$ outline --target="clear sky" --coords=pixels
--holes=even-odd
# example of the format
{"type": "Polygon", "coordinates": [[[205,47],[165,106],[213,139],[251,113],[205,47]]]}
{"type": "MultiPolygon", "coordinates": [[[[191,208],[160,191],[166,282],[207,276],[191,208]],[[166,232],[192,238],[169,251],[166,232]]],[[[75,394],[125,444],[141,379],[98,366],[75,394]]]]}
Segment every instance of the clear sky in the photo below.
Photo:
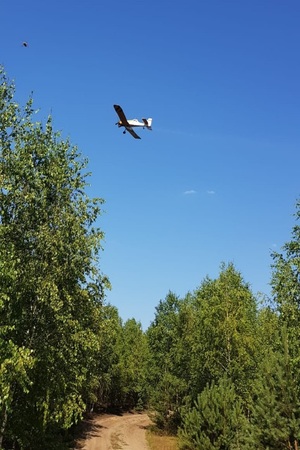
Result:
{"type": "Polygon", "coordinates": [[[300,0],[155,0],[149,1],[51,0],[1,0],[0,62],[16,85],[16,100],[23,104],[33,91],[34,106],[40,109],[40,119],[44,121],[49,113],[53,115],[55,127],[87,156],[91,173],[89,195],[105,198],[104,212],[97,223],[106,235],[100,263],[102,272],[109,276],[113,290],[107,293],[107,301],[117,307],[123,320],[134,317],[146,328],[154,318],[155,308],[170,290],[181,296],[197,288],[206,276],[218,277],[221,262],[233,262],[254,291],[270,295],[271,254],[291,238],[291,231],[295,223],[295,204],[300,192],[300,0]],[[140,130],[141,140],[136,140],[116,127],[115,103],[120,104],[129,118],[153,117],[153,131],[140,130]],[[23,40],[28,42],[28,48],[22,46],[23,40]]]}

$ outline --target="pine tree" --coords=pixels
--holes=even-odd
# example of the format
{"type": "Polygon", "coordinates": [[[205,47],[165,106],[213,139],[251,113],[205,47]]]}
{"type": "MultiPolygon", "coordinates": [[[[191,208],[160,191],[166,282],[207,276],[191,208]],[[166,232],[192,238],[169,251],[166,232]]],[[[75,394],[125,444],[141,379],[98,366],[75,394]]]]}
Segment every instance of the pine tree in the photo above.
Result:
{"type": "Polygon", "coordinates": [[[223,378],[217,385],[214,381],[204,389],[195,402],[193,407],[182,413],[183,419],[183,423],[179,431],[179,436],[180,448],[183,450],[235,450],[240,449],[247,450],[254,449],[254,443],[251,434],[251,427],[243,412],[242,403],[241,399],[237,395],[233,384],[228,378],[223,378]]]}
{"type": "Polygon", "coordinates": [[[289,449],[297,450],[300,433],[300,401],[297,394],[298,390],[297,382],[293,375],[292,363],[289,353],[289,347],[286,330],[283,327],[282,334],[282,345],[280,350],[269,350],[260,364],[257,381],[256,380],[252,416],[252,422],[254,425],[258,449],[280,450],[289,449]]]}

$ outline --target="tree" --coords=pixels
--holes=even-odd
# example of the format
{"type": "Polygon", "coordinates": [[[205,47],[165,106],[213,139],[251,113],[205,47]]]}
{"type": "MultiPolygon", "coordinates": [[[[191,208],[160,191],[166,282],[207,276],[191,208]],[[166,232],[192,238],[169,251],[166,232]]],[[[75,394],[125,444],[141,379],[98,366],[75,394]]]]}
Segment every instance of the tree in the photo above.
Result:
{"type": "Polygon", "coordinates": [[[232,264],[227,265],[222,265],[221,272],[216,281],[206,278],[200,287],[192,294],[187,294],[183,301],[170,292],[164,301],[159,304],[155,318],[147,333],[150,351],[149,384],[156,387],[151,394],[152,404],[158,413],[156,417],[158,424],[162,427],[174,430],[181,422],[181,406],[185,404],[191,406],[206,385],[226,377],[234,383],[237,393],[243,401],[245,409],[249,408],[251,400],[251,384],[255,375],[257,360],[256,330],[257,318],[256,302],[249,288],[232,264]]]}
{"type": "Polygon", "coordinates": [[[209,385],[198,395],[193,407],[183,413],[183,423],[179,431],[180,448],[184,450],[236,450],[241,448],[250,450],[254,448],[250,430],[250,425],[244,414],[241,399],[235,392],[234,383],[225,377],[220,379],[218,384],[213,382],[209,385]]]}
{"type": "Polygon", "coordinates": [[[116,368],[118,366],[119,360],[118,342],[122,333],[122,322],[116,307],[109,305],[104,305],[101,312],[101,318],[100,343],[99,352],[96,359],[97,366],[94,385],[91,390],[88,386],[87,389],[87,397],[90,396],[90,409],[93,409],[94,405],[100,409],[109,407],[119,405],[120,393],[120,379],[118,371],[116,368]]]}
{"type": "Polygon", "coordinates": [[[215,280],[206,278],[200,287],[194,293],[195,327],[191,344],[192,361],[191,372],[191,385],[194,399],[203,390],[207,383],[218,380],[226,376],[234,382],[237,392],[246,400],[249,395],[249,383],[255,373],[256,333],[256,302],[248,286],[243,280],[241,275],[231,263],[227,266],[222,265],[219,277],[215,280]]]}
{"type": "Polygon", "coordinates": [[[280,350],[269,350],[260,363],[254,389],[254,400],[252,410],[252,424],[253,422],[256,438],[256,448],[262,450],[266,448],[273,450],[280,450],[289,449],[298,450],[298,444],[300,433],[300,402],[299,402],[297,381],[293,375],[286,329],[282,328],[282,341],[280,350]]]}
{"type": "Polygon", "coordinates": [[[180,334],[180,328],[183,328],[179,314],[183,302],[174,293],[169,292],[164,301],[160,301],[156,309],[156,314],[153,322],[147,330],[147,336],[149,348],[149,358],[148,381],[150,388],[150,397],[151,405],[156,411],[156,421],[157,425],[170,431],[174,431],[177,427],[179,419],[179,409],[187,392],[187,385],[183,375],[184,369],[184,357],[182,360],[183,352],[179,349],[182,349],[182,337],[180,334]]]}
{"type": "MultiPolygon", "coordinates": [[[[270,381],[270,395],[276,396],[276,413],[281,417],[284,428],[282,438],[291,446],[287,448],[298,448],[300,432],[298,425],[300,418],[300,406],[298,401],[300,392],[300,333],[299,329],[300,313],[300,226],[297,222],[292,231],[292,237],[290,241],[284,244],[281,253],[275,251],[272,255],[273,259],[273,270],[271,283],[273,290],[273,300],[278,312],[278,320],[282,333],[284,345],[284,351],[279,352],[280,357],[278,357],[276,374],[272,372],[269,376],[275,378],[277,390],[270,381]],[[285,391],[284,399],[281,397],[285,391]]],[[[296,204],[296,220],[300,219],[300,201],[298,200],[296,204]]],[[[281,448],[276,440],[279,449],[281,448]]]]}
{"type": "MultiPolygon", "coordinates": [[[[275,252],[272,254],[273,260],[273,270],[271,283],[273,291],[274,302],[279,312],[280,323],[285,325],[287,330],[289,342],[289,350],[293,369],[299,378],[300,383],[300,333],[299,325],[300,317],[300,225],[296,224],[293,228],[291,241],[284,244],[282,253],[275,252]]],[[[296,220],[300,219],[300,200],[298,200],[296,206],[296,220]]]]}
{"type": "Polygon", "coordinates": [[[0,253],[1,260],[0,289],[0,378],[2,385],[0,409],[1,434],[18,441],[21,448],[44,448],[44,438],[60,428],[69,428],[80,416],[85,407],[82,396],[85,384],[91,382],[95,369],[94,357],[99,350],[99,323],[101,306],[107,281],[98,270],[98,256],[103,236],[102,230],[92,226],[99,215],[103,199],[90,199],[85,192],[87,184],[86,161],[68,140],[64,141],[53,129],[51,116],[47,120],[45,127],[40,123],[33,120],[32,98],[22,110],[14,100],[15,89],[1,68],[0,75],[0,253]],[[15,371],[11,376],[5,376],[8,365],[15,371]]]}
{"type": "Polygon", "coordinates": [[[148,349],[146,339],[141,327],[141,324],[134,319],[129,319],[124,324],[119,337],[118,349],[119,359],[118,367],[121,381],[121,390],[122,406],[128,409],[137,408],[135,407],[142,408],[146,405],[147,400],[146,377],[146,366],[148,355],[148,349]]]}
{"type": "Polygon", "coordinates": [[[12,341],[6,342],[0,338],[0,359],[1,363],[0,370],[0,407],[1,415],[0,438],[0,448],[2,448],[3,438],[4,432],[6,428],[9,413],[12,413],[13,403],[13,399],[16,387],[18,387],[21,392],[27,393],[30,385],[29,373],[34,363],[30,350],[15,345],[12,341]]]}

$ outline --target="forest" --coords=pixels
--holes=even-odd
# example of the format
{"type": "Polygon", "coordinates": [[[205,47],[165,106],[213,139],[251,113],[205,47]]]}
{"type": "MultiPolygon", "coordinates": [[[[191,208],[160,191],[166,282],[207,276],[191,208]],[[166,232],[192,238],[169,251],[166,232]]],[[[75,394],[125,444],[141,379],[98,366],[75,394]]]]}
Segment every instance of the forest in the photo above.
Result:
{"type": "Polygon", "coordinates": [[[15,100],[15,87],[1,67],[0,72],[0,379],[0,449],[31,450],[69,449],[73,430],[90,411],[103,411],[113,408],[123,410],[150,411],[158,430],[178,436],[180,450],[271,450],[298,449],[300,431],[300,227],[297,221],[300,216],[300,200],[296,201],[295,225],[281,251],[270,254],[272,298],[255,298],[249,285],[232,262],[221,263],[217,279],[206,278],[200,282],[199,287],[180,298],[171,289],[156,307],[154,320],[145,332],[134,318],[123,322],[116,307],[105,303],[105,291],[110,288],[109,279],[100,271],[99,256],[103,248],[104,232],[96,226],[104,202],[103,198],[91,198],[86,194],[89,178],[88,163],[77,148],[53,129],[51,116],[44,124],[35,121],[32,97],[22,108],[15,100]]]}

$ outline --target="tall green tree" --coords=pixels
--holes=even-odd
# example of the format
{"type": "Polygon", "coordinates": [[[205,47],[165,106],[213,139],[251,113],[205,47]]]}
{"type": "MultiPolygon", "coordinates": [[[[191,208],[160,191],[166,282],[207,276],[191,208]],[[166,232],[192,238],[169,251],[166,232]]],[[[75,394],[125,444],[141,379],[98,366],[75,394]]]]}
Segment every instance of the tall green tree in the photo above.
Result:
{"type": "MultiPolygon", "coordinates": [[[[280,314],[279,316],[281,324],[285,324],[290,344],[289,346],[291,359],[295,372],[299,378],[300,385],[300,331],[299,327],[300,317],[300,226],[297,222],[292,231],[292,239],[283,245],[282,252],[275,252],[272,254],[273,260],[273,270],[271,283],[273,290],[273,300],[280,314]]],[[[296,204],[296,214],[295,212],[296,221],[300,220],[300,199],[296,204]]]]}
{"type": "Polygon", "coordinates": [[[281,363],[274,377],[282,375],[276,382],[286,393],[285,397],[283,402],[282,396],[275,390],[273,395],[276,395],[278,401],[276,406],[278,414],[284,415],[286,427],[283,431],[285,442],[289,442],[292,448],[298,448],[300,436],[299,429],[295,424],[299,424],[300,416],[299,402],[298,401],[300,394],[300,333],[299,329],[300,315],[300,226],[298,222],[300,217],[300,199],[296,203],[296,223],[292,230],[291,240],[285,243],[281,252],[274,252],[272,255],[273,259],[271,284],[273,289],[273,300],[278,312],[278,321],[284,337],[285,349],[278,361],[277,365],[281,363]],[[281,406],[284,402],[286,403],[285,412],[283,412],[281,406]]]}
{"type": "Polygon", "coordinates": [[[251,418],[254,428],[254,433],[256,437],[256,449],[261,450],[267,448],[271,450],[280,450],[289,449],[298,450],[298,445],[300,433],[300,404],[298,393],[297,379],[293,375],[291,360],[289,353],[289,343],[287,337],[286,329],[282,328],[282,336],[281,347],[276,350],[277,344],[273,349],[269,348],[260,363],[254,389],[254,400],[252,410],[251,418]]]}
{"type": "Polygon", "coordinates": [[[148,356],[148,350],[146,338],[141,327],[141,324],[134,319],[129,319],[124,323],[121,334],[119,336],[119,342],[118,346],[119,360],[118,366],[121,383],[121,390],[122,406],[128,409],[135,408],[142,408],[146,405],[147,401],[146,372],[146,367],[148,356]]]}
{"type": "Polygon", "coordinates": [[[147,330],[147,335],[149,347],[149,358],[148,381],[150,388],[151,405],[156,411],[156,421],[159,426],[164,428],[173,429],[177,422],[179,410],[187,389],[186,383],[182,375],[184,368],[180,356],[182,353],[178,351],[181,344],[181,340],[179,332],[180,321],[179,318],[179,312],[183,301],[177,297],[174,293],[169,292],[164,300],[160,302],[156,309],[155,319],[147,330]]]}
{"type": "Polygon", "coordinates": [[[101,322],[100,341],[101,343],[98,355],[96,359],[97,364],[96,377],[92,391],[88,385],[87,390],[87,398],[90,394],[91,406],[90,404],[92,410],[95,404],[99,408],[106,408],[112,406],[120,406],[120,391],[121,382],[118,368],[119,360],[119,341],[122,334],[122,321],[119,315],[117,308],[111,305],[105,305],[102,309],[101,322]]]}
{"type": "Polygon", "coordinates": [[[102,199],[90,199],[86,193],[87,179],[86,162],[75,147],[54,132],[50,116],[45,125],[35,121],[31,98],[23,109],[14,101],[15,88],[1,68],[0,77],[0,320],[0,382],[3,389],[0,394],[0,433],[18,441],[21,449],[33,449],[44,448],[44,436],[54,434],[53,430],[70,427],[80,416],[85,406],[82,395],[85,383],[90,382],[95,369],[94,357],[99,350],[99,322],[101,305],[107,280],[98,270],[98,255],[104,233],[93,225],[99,216],[102,199]],[[9,365],[12,369],[11,376],[6,376],[6,369],[9,365]]]}
{"type": "Polygon", "coordinates": [[[249,394],[249,381],[254,377],[256,362],[255,358],[256,348],[256,301],[248,285],[244,281],[241,275],[235,268],[233,264],[222,265],[219,277],[213,281],[207,277],[195,292],[194,304],[196,321],[191,345],[192,359],[191,369],[193,397],[202,391],[205,386],[213,380],[217,381],[226,376],[234,382],[237,391],[245,400],[249,394]]]}

